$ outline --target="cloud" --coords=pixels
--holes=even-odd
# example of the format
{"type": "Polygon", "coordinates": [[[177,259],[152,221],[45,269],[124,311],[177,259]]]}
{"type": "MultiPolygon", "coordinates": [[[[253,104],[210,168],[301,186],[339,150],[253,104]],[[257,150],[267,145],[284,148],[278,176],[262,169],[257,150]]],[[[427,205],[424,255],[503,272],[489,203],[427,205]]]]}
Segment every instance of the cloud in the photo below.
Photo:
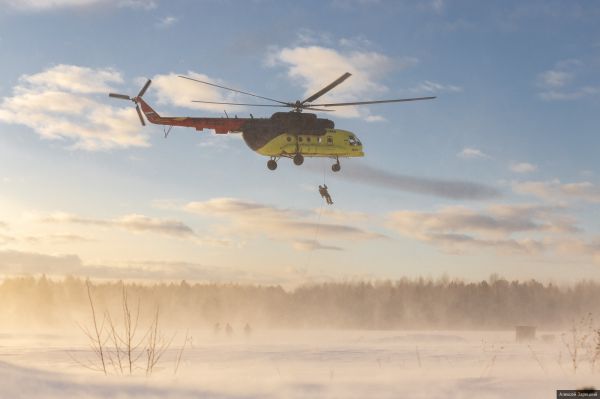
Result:
{"type": "Polygon", "coordinates": [[[556,88],[565,86],[568,83],[573,79],[573,74],[569,72],[557,70],[549,70],[544,72],[539,75],[540,85],[543,87],[552,87],[556,88]]]}
{"type": "Polygon", "coordinates": [[[191,202],[184,206],[184,210],[191,213],[227,220],[227,223],[220,223],[216,229],[219,233],[228,236],[238,236],[247,239],[265,236],[270,239],[291,242],[294,248],[300,250],[334,249],[338,250],[342,248],[323,244],[314,240],[317,235],[322,239],[327,239],[341,241],[353,241],[385,238],[381,234],[370,232],[361,228],[346,224],[319,222],[312,221],[315,217],[313,212],[300,211],[280,208],[268,205],[232,198],[214,198],[206,201],[191,202]]]}
{"type": "Polygon", "coordinates": [[[159,281],[178,280],[183,280],[199,282],[229,282],[263,284],[278,284],[293,283],[297,284],[299,279],[307,278],[294,270],[284,269],[279,272],[269,274],[243,269],[238,269],[223,267],[215,267],[192,262],[179,261],[143,260],[113,261],[98,262],[91,264],[83,262],[79,256],[73,254],[61,255],[55,255],[9,250],[0,251],[0,275],[35,275],[44,274],[52,276],[64,276],[68,275],[86,278],[149,280],[159,281]]]}
{"type": "MultiPolygon", "coordinates": [[[[302,98],[306,98],[323,88],[346,72],[350,72],[352,76],[343,83],[327,94],[315,101],[315,103],[330,102],[345,102],[361,100],[377,100],[381,96],[389,92],[388,87],[381,83],[381,79],[394,69],[401,69],[416,65],[417,59],[408,57],[399,59],[395,59],[379,52],[363,50],[346,50],[342,51],[326,47],[313,45],[291,47],[279,49],[273,49],[269,55],[267,65],[272,66],[283,66],[287,68],[287,76],[293,81],[305,89],[302,98]]],[[[361,118],[367,120],[369,116],[373,117],[368,108],[360,107],[337,107],[336,116],[355,118],[361,118]]]]}
{"type": "Polygon", "coordinates": [[[15,237],[14,237],[10,235],[0,233],[0,246],[10,243],[14,242],[16,240],[15,237]]]}
{"type": "Polygon", "coordinates": [[[3,98],[0,104],[0,122],[23,125],[33,129],[41,138],[53,140],[65,140],[71,143],[72,147],[91,151],[117,148],[138,147],[148,146],[147,137],[143,135],[133,107],[119,108],[101,103],[96,98],[100,93],[104,98],[111,89],[111,85],[122,83],[121,74],[112,69],[97,69],[61,64],[36,74],[21,76],[18,85],[14,87],[12,96],[3,98]]]}
{"type": "Polygon", "coordinates": [[[589,86],[585,86],[574,90],[561,92],[562,91],[551,90],[540,93],[540,97],[544,100],[550,101],[557,100],[561,101],[562,100],[575,100],[594,95],[600,94],[600,88],[596,87],[589,86]]]}
{"type": "Polygon", "coordinates": [[[102,219],[86,218],[75,215],[64,213],[56,213],[42,219],[43,222],[60,224],[63,223],[105,227],[118,227],[132,232],[141,233],[150,232],[178,238],[188,238],[197,236],[192,229],[181,221],[167,219],[159,219],[137,214],[126,215],[115,219],[102,219]]]}
{"type": "Polygon", "coordinates": [[[190,202],[184,206],[184,210],[193,213],[215,215],[222,216],[237,215],[246,219],[267,220],[277,220],[303,216],[305,213],[275,207],[259,203],[232,198],[215,198],[205,201],[190,202]]]}
{"type": "Polygon", "coordinates": [[[1,0],[0,4],[4,4],[12,8],[20,10],[25,10],[40,11],[57,8],[82,7],[100,3],[102,0],[1,0]]]}
{"type": "MultiPolygon", "coordinates": [[[[223,102],[247,102],[232,92],[227,91],[212,86],[194,82],[186,79],[179,78],[177,73],[155,75],[152,79],[153,83],[153,88],[158,98],[158,104],[167,105],[192,109],[215,111],[219,113],[223,112],[224,106],[217,104],[208,104],[191,102],[195,100],[223,102]]],[[[192,78],[229,87],[233,86],[229,84],[212,78],[203,74],[189,71],[184,75],[192,78]]],[[[234,107],[242,112],[247,108],[240,106],[229,106],[228,104],[227,108],[234,107]]]]}
{"type": "MultiPolygon", "coordinates": [[[[76,242],[92,241],[88,238],[73,234],[60,234],[38,235],[21,235],[12,233],[9,235],[0,232],[0,246],[10,243],[21,242],[33,243],[34,244],[45,242],[52,244],[60,244],[76,242]]],[[[0,230],[8,230],[8,225],[0,220],[0,230]]]]}
{"type": "Polygon", "coordinates": [[[156,25],[158,28],[165,29],[169,28],[178,22],[178,18],[177,18],[173,16],[167,16],[165,17],[160,19],[158,23],[156,25]]]}
{"type": "Polygon", "coordinates": [[[421,93],[425,93],[429,95],[437,93],[445,92],[449,92],[454,93],[463,91],[462,87],[454,85],[446,85],[427,80],[410,89],[412,92],[421,93]]]}
{"type": "Polygon", "coordinates": [[[75,255],[50,255],[10,250],[0,251],[0,274],[8,275],[23,274],[38,274],[47,273],[54,274],[53,271],[60,271],[56,274],[66,275],[67,274],[75,274],[81,269],[82,265],[81,259],[75,255]]]}
{"type": "Polygon", "coordinates": [[[445,1],[443,0],[432,0],[431,3],[431,7],[436,13],[440,13],[443,11],[445,4],[444,5],[445,1]]]}
{"type": "Polygon", "coordinates": [[[535,253],[544,251],[549,247],[544,239],[530,237],[558,234],[571,234],[580,232],[572,219],[565,215],[563,208],[534,205],[494,205],[480,211],[459,207],[447,207],[434,212],[401,211],[393,212],[389,218],[389,226],[401,234],[405,236],[429,243],[443,250],[454,251],[479,250],[489,248],[494,248],[501,251],[535,253]]]}
{"type": "Polygon", "coordinates": [[[94,240],[80,235],[74,234],[49,234],[51,235],[39,236],[27,236],[22,239],[25,241],[35,244],[45,242],[58,245],[61,244],[79,242],[89,242],[94,240]]]}
{"type": "Polygon", "coordinates": [[[293,242],[293,248],[299,251],[310,251],[321,250],[340,251],[344,250],[340,247],[336,246],[324,245],[314,240],[301,240],[293,242]]]}
{"type": "Polygon", "coordinates": [[[537,170],[537,166],[529,163],[521,162],[523,163],[511,163],[510,166],[510,170],[516,173],[529,173],[533,172],[537,170]]]}
{"type": "Polygon", "coordinates": [[[152,10],[158,7],[158,0],[103,0],[109,2],[116,2],[117,6],[123,8],[141,9],[146,10],[152,10]]]}
{"type": "Polygon", "coordinates": [[[91,6],[104,5],[129,8],[150,10],[157,7],[157,2],[153,0],[0,0],[0,5],[5,5],[11,8],[21,11],[31,11],[38,12],[56,9],[75,8],[81,8],[91,6]]]}
{"type": "Polygon", "coordinates": [[[548,101],[560,101],[575,100],[586,97],[593,96],[600,94],[600,88],[586,84],[575,85],[574,83],[582,72],[586,72],[586,66],[581,60],[575,59],[568,59],[557,62],[553,69],[547,70],[537,75],[537,85],[541,90],[538,94],[541,99],[548,101]]]}
{"type": "Polygon", "coordinates": [[[530,181],[517,183],[513,184],[513,190],[518,193],[523,194],[527,194],[535,196],[545,200],[555,201],[568,200],[578,200],[596,203],[600,202],[600,186],[594,184],[590,182],[562,183],[558,180],[550,181],[530,181]]]}
{"type": "Polygon", "coordinates": [[[461,152],[456,155],[459,157],[465,159],[490,159],[491,157],[487,154],[480,150],[479,149],[466,147],[461,152]]]}
{"type": "Polygon", "coordinates": [[[493,187],[484,184],[458,180],[450,180],[431,178],[418,177],[400,174],[375,168],[363,163],[353,162],[344,166],[339,176],[341,178],[366,184],[376,186],[412,193],[457,200],[483,200],[500,197],[501,195],[500,191],[493,187]]]}

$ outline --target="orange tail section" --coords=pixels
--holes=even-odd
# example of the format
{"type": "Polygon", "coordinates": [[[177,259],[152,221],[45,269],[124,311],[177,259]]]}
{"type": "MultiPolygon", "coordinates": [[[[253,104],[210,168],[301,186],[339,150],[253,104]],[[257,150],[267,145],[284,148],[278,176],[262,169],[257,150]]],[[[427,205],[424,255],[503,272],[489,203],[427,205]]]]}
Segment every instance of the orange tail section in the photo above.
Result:
{"type": "Polygon", "coordinates": [[[143,113],[149,122],[156,124],[167,124],[169,123],[163,119],[170,119],[168,118],[163,118],[147,103],[143,99],[138,97],[136,100],[139,104],[143,113]]]}

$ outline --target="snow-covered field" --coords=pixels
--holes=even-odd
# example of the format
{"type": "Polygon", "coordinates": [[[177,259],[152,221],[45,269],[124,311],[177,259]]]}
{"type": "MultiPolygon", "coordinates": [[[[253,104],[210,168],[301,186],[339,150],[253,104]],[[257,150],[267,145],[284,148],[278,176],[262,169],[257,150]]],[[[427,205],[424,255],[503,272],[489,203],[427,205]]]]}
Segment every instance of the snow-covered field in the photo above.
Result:
{"type": "Polygon", "coordinates": [[[600,385],[600,371],[592,372],[589,362],[583,361],[575,374],[569,356],[558,332],[552,342],[515,343],[513,332],[324,331],[283,331],[255,332],[249,337],[232,337],[218,336],[205,332],[194,332],[191,346],[185,349],[178,371],[174,372],[178,348],[174,345],[152,376],[108,376],[82,368],[72,358],[83,359],[91,355],[79,330],[68,335],[51,334],[43,335],[0,334],[0,398],[302,398],[438,398],[505,398],[509,397],[538,398],[556,398],[556,390],[600,385]]]}

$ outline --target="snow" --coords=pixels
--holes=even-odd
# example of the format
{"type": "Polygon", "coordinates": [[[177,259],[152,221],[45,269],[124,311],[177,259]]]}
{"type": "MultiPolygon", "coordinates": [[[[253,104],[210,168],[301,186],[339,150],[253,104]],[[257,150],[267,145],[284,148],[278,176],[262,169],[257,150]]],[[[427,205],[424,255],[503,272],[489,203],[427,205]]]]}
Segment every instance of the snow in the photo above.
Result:
{"type": "Polygon", "coordinates": [[[80,333],[76,330],[66,334],[25,335],[16,333],[0,335],[0,398],[9,398],[157,398],[394,398],[402,397],[421,398],[498,398],[513,397],[544,398],[555,397],[557,389],[573,389],[596,384],[600,381],[600,370],[592,371],[589,362],[583,360],[576,374],[573,370],[566,348],[557,332],[549,332],[557,338],[552,342],[533,341],[529,343],[515,343],[513,331],[423,331],[285,331],[271,330],[238,337],[215,336],[207,331],[192,331],[192,344],[184,350],[181,364],[175,374],[175,360],[178,353],[177,338],[157,370],[148,378],[141,372],[133,376],[107,376],[81,367],[72,358],[82,360],[92,355],[80,333]]]}

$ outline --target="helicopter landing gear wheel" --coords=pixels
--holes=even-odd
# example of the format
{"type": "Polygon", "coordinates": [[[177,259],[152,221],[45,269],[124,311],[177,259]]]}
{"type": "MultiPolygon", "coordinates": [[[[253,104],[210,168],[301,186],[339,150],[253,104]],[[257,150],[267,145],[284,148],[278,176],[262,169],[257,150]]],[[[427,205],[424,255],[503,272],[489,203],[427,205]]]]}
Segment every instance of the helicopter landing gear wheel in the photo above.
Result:
{"type": "Polygon", "coordinates": [[[341,166],[339,162],[339,160],[336,160],[338,161],[334,164],[333,164],[331,168],[333,172],[339,172],[341,170],[341,166]]]}
{"type": "Polygon", "coordinates": [[[293,161],[295,165],[299,166],[303,164],[304,160],[304,158],[302,154],[298,153],[293,157],[293,161]]]}
{"type": "Polygon", "coordinates": [[[276,161],[273,159],[272,159],[267,162],[267,166],[269,170],[275,170],[277,167],[278,166],[276,161]]]}

